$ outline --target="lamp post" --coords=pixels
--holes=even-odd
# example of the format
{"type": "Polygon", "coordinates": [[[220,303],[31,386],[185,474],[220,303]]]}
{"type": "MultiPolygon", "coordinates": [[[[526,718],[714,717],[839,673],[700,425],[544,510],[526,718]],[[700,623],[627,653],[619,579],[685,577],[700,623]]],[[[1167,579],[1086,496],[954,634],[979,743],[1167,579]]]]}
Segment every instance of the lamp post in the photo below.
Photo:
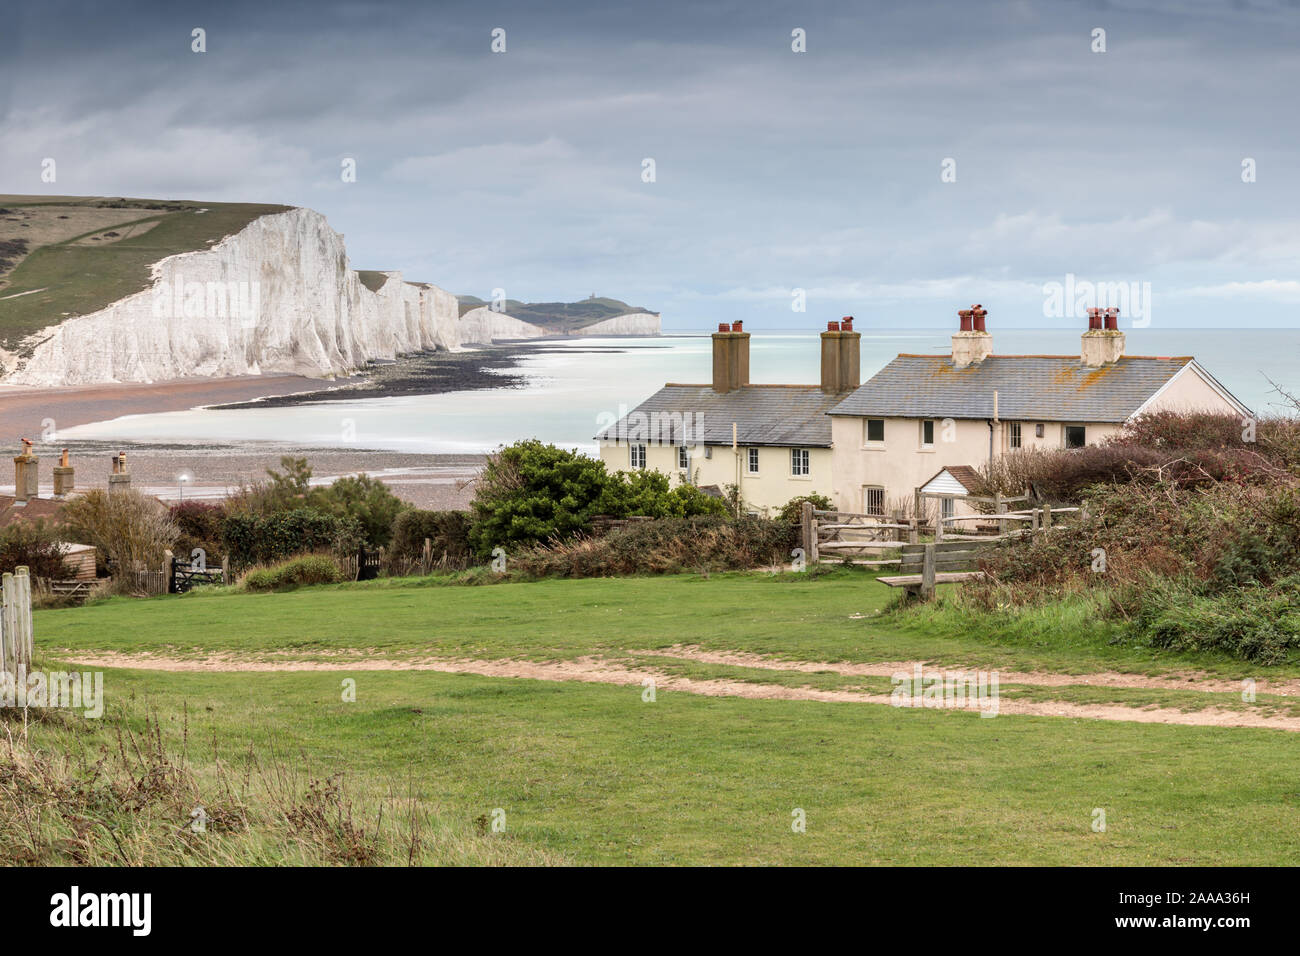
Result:
{"type": "Polygon", "coordinates": [[[187,472],[183,472],[177,476],[180,501],[183,504],[183,492],[184,484],[192,479],[192,476],[187,472]]]}

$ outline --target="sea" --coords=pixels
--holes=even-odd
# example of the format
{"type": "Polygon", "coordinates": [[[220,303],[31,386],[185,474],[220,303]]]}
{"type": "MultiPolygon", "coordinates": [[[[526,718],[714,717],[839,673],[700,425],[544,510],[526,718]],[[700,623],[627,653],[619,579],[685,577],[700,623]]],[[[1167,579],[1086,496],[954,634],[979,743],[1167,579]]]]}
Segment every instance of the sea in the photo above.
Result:
{"type": "MultiPolygon", "coordinates": [[[[648,338],[577,338],[541,341],[525,352],[513,374],[523,377],[523,386],[274,407],[226,409],[208,408],[131,416],[60,430],[60,439],[203,445],[243,445],[252,440],[312,447],[452,454],[483,453],[526,437],[586,451],[595,450],[594,434],[667,383],[707,383],[711,376],[711,341],[708,333],[670,333],[648,338]]],[[[1127,355],[1191,355],[1257,415],[1278,414],[1291,407],[1275,387],[1300,396],[1300,329],[1149,329],[1127,329],[1127,355]]],[[[751,383],[815,384],[819,377],[820,350],[816,331],[755,331],[751,339],[751,383]]],[[[898,353],[948,353],[950,332],[936,329],[904,332],[863,332],[861,343],[864,382],[898,353]]],[[[995,354],[1077,354],[1079,333],[1052,329],[1007,329],[994,332],[995,354]]]]}

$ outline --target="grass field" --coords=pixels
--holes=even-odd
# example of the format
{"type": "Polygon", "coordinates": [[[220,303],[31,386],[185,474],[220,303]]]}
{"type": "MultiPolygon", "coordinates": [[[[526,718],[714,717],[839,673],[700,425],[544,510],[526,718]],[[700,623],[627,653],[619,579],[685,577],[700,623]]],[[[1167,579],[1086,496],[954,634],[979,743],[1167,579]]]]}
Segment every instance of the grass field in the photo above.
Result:
{"type": "Polygon", "coordinates": [[[0,343],[12,349],[25,336],[72,316],[93,313],[120,299],[149,288],[149,266],[168,256],[202,249],[241,230],[258,216],[286,211],[289,207],[275,205],[68,197],[0,196],[0,206],[11,212],[0,224],[0,239],[30,237],[28,254],[6,275],[0,297],[0,343]],[[85,228],[69,236],[58,226],[80,222],[85,228]],[[118,232],[120,237],[105,237],[108,231],[118,232]]]}
{"type": "MultiPolygon", "coordinates": [[[[1292,864],[1300,860],[1300,735],[1282,730],[1171,725],[898,708],[864,703],[713,696],[662,689],[648,702],[640,686],[412,671],[348,671],[347,660],[457,659],[653,663],[663,675],[886,693],[889,681],[822,670],[712,664],[672,655],[680,645],[808,662],[926,661],[1083,674],[1096,670],[1174,674],[1197,663],[1108,643],[1096,633],[1050,646],[910,629],[907,618],[876,614],[889,592],[857,572],[824,575],[725,575],[562,581],[452,588],[410,578],[262,596],[223,592],[37,612],[37,642],[49,658],[150,653],[176,659],[319,661],[341,669],[257,672],[109,670],[105,679],[109,707],[103,721],[69,717],[29,725],[33,753],[131,754],[116,737],[123,728],[146,740],[152,714],[158,750],[183,754],[192,785],[148,811],[113,810],[120,846],[94,830],[71,842],[53,819],[32,839],[34,859],[201,862],[725,863],[1292,864]],[[187,800],[197,800],[244,824],[183,837],[187,800]],[[1098,807],[1106,813],[1105,833],[1091,828],[1098,807]],[[505,812],[503,833],[489,826],[496,809],[505,812]],[[791,828],[797,810],[806,815],[806,833],[791,828]],[[355,702],[342,699],[347,679],[355,680],[355,702]]],[[[1074,686],[1053,688],[1010,685],[1002,694],[1190,707],[1196,692],[1074,686]]],[[[1227,661],[1200,661],[1223,676],[1247,670],[1227,661]]]]}

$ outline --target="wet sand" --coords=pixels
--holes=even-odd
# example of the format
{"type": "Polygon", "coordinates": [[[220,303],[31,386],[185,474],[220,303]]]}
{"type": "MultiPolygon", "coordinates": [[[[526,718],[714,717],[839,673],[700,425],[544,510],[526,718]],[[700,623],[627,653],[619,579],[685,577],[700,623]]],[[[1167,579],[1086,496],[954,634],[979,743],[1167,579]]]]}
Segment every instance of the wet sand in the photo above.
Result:
{"type": "MultiPolygon", "coordinates": [[[[60,429],[135,414],[184,410],[201,406],[248,402],[268,396],[314,395],[318,401],[322,391],[350,387],[368,380],[363,377],[332,382],[297,376],[246,376],[220,379],[196,379],[147,384],[123,384],[37,389],[0,385],[0,447],[10,458],[21,450],[21,438],[31,438],[38,459],[40,495],[52,495],[53,471],[63,445],[69,448],[77,490],[107,487],[113,453],[125,451],[133,486],[165,500],[190,499],[216,500],[245,484],[264,479],[268,468],[279,468],[281,456],[306,457],[313,469],[313,483],[329,483],[339,476],[366,473],[384,480],[398,496],[421,508],[465,509],[473,495],[472,482],[485,460],[482,455],[440,455],[345,449],[304,448],[291,442],[246,442],[239,445],[78,441],[57,443],[45,440],[60,429]]],[[[13,493],[13,472],[0,466],[0,495],[13,493]]]]}

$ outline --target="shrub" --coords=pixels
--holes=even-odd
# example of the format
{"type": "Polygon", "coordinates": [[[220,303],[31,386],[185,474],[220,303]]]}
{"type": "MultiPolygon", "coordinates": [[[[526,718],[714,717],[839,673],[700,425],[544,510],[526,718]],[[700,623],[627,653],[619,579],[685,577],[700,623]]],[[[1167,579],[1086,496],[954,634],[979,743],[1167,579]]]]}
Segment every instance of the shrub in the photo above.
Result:
{"type": "Polygon", "coordinates": [[[811,502],[816,510],[834,510],[833,502],[826,496],[816,493],[806,495],[799,496],[792,499],[780,509],[777,519],[785,523],[800,524],[802,520],[802,506],[804,502],[811,502]]]}
{"type": "Polygon", "coordinates": [[[308,508],[268,514],[239,513],[228,515],[222,524],[222,542],[232,562],[242,567],[257,563],[269,563],[300,553],[333,549],[352,550],[360,544],[363,534],[356,519],[351,517],[341,518],[308,508]]]}
{"type": "Polygon", "coordinates": [[[310,554],[301,556],[266,567],[254,569],[244,576],[242,583],[245,588],[252,591],[277,591],[288,590],[303,586],[336,583],[342,580],[343,576],[337,564],[330,556],[321,554],[310,554]]]}
{"type": "Polygon", "coordinates": [[[363,541],[372,547],[383,547],[389,544],[394,521],[398,514],[411,506],[397,497],[382,481],[365,474],[343,477],[326,486],[311,487],[313,470],[305,458],[282,456],[281,470],[267,469],[267,479],[242,488],[227,501],[227,511],[251,516],[296,511],[306,508],[329,514],[341,519],[355,519],[363,541]]]}
{"type": "Polygon", "coordinates": [[[747,517],[735,521],[723,516],[710,515],[641,522],[612,531],[601,538],[581,538],[533,548],[511,555],[506,565],[509,572],[538,577],[585,577],[642,574],[676,573],[693,570],[714,571],[750,569],[786,561],[797,537],[794,526],[775,520],[747,517]]]}
{"type": "Polygon", "coordinates": [[[0,572],[13,572],[16,567],[26,566],[33,577],[59,579],[69,576],[63,564],[66,550],[51,527],[42,522],[32,522],[20,520],[0,530],[0,572]]]}
{"type": "MultiPolygon", "coordinates": [[[[169,510],[160,502],[133,489],[109,493],[101,489],[94,489],[69,501],[62,509],[60,517],[67,528],[67,537],[82,543],[94,545],[110,561],[115,571],[127,572],[160,567],[164,551],[171,549],[180,535],[180,529],[172,519],[169,510]]],[[[121,576],[123,581],[129,580],[130,574],[121,576]]]]}
{"type": "Polygon", "coordinates": [[[409,509],[398,514],[393,524],[389,555],[391,561],[412,561],[422,557],[424,540],[430,540],[434,559],[440,567],[459,569],[467,568],[471,559],[469,536],[472,519],[467,511],[436,511],[409,509]]]}
{"type": "Polygon", "coordinates": [[[373,547],[386,547],[390,544],[395,518],[412,507],[400,499],[380,480],[362,474],[355,477],[341,477],[330,485],[311,489],[306,498],[308,505],[340,518],[354,518],[359,524],[367,544],[373,547]]]}
{"type": "Polygon", "coordinates": [[[470,538],[475,554],[485,559],[494,548],[562,540],[590,530],[592,516],[603,515],[618,518],[641,516],[659,518],[725,514],[726,504],[690,485],[671,486],[670,478],[654,470],[608,473],[603,462],[532,439],[503,448],[491,456],[478,480],[470,538]]]}
{"type": "Polygon", "coordinates": [[[479,477],[472,507],[474,516],[470,542],[478,556],[487,557],[493,548],[568,537],[587,528],[608,480],[603,462],[535,440],[527,440],[506,447],[491,455],[479,477]]]}
{"type": "Polygon", "coordinates": [[[226,516],[226,509],[220,505],[197,501],[187,501],[171,506],[171,517],[179,529],[180,533],[174,547],[177,557],[188,559],[195,549],[202,549],[210,565],[219,565],[224,551],[221,536],[222,525],[226,516]]]}

